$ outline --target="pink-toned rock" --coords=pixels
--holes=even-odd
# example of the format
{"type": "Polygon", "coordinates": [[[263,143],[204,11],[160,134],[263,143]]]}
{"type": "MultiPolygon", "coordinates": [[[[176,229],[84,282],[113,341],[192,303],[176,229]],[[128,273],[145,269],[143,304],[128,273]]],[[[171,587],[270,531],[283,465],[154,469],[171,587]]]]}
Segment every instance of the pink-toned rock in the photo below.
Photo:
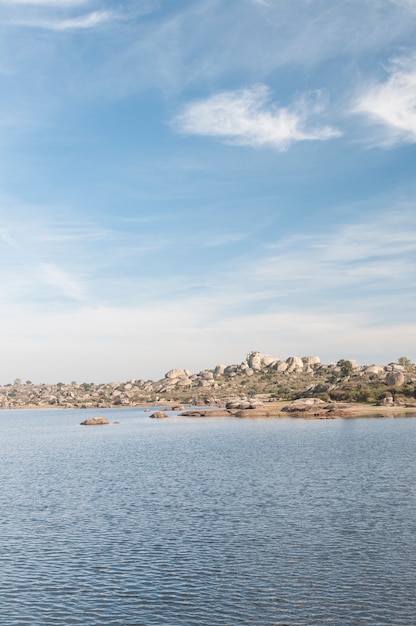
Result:
{"type": "Polygon", "coordinates": [[[100,425],[106,425],[110,423],[108,419],[103,417],[96,417],[92,418],[89,418],[85,420],[80,424],[83,425],[93,425],[91,426],[100,425]]]}
{"type": "Polygon", "coordinates": [[[194,409],[196,410],[191,410],[180,413],[180,416],[199,417],[230,417],[230,412],[226,410],[218,409],[194,409]]]}
{"type": "Polygon", "coordinates": [[[163,419],[168,417],[168,415],[163,411],[158,411],[149,416],[155,419],[163,419]]]}

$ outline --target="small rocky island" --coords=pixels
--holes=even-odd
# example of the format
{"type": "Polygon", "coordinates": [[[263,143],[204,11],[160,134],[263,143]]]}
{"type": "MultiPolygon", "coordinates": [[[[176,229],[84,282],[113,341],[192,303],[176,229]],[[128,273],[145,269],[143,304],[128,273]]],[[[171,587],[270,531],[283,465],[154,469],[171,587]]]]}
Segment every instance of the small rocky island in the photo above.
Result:
{"type": "Polygon", "coordinates": [[[0,387],[0,408],[99,408],[149,406],[216,406],[243,418],[246,410],[252,416],[259,412],[263,415],[274,407],[293,406],[285,410],[287,414],[304,414],[313,412],[330,416],[333,403],[345,403],[361,403],[388,408],[395,407],[416,409],[416,365],[406,357],[401,357],[395,362],[384,365],[375,364],[361,365],[354,359],[344,359],[328,364],[323,364],[318,356],[290,356],[284,360],[258,352],[251,352],[241,363],[228,365],[219,364],[215,368],[193,373],[186,369],[172,369],[159,381],[132,379],[126,382],[90,383],[79,383],[35,384],[17,379],[12,383],[0,387]]]}

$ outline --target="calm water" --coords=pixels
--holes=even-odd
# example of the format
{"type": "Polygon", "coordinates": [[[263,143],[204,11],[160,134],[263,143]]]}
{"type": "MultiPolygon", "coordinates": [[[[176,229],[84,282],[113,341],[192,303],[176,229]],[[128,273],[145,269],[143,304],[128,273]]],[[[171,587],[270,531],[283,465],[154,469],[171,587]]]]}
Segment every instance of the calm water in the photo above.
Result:
{"type": "Polygon", "coordinates": [[[1,468],[0,516],[0,623],[5,626],[52,625],[119,626],[346,625],[416,624],[415,562],[416,558],[416,419],[364,419],[329,421],[172,418],[168,420],[152,420],[140,410],[99,411],[9,411],[0,413],[1,468]],[[83,428],[78,424],[88,416],[98,414],[122,421],[119,425],[83,428]]]}

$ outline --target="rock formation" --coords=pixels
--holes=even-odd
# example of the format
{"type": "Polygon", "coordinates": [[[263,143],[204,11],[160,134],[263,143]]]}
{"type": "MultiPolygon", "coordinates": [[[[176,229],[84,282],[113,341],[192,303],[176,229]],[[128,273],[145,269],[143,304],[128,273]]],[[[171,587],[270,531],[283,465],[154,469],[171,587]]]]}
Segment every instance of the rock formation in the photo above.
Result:
{"type": "Polygon", "coordinates": [[[380,402],[390,393],[394,405],[414,401],[416,397],[416,367],[408,358],[400,357],[399,362],[386,365],[359,365],[355,359],[342,359],[337,362],[324,364],[318,356],[289,356],[285,360],[253,350],[242,362],[228,365],[220,364],[211,369],[205,369],[193,374],[187,369],[172,369],[159,381],[133,379],[126,382],[111,382],[100,384],[72,382],[68,384],[60,383],[54,385],[26,383],[17,378],[14,384],[0,386],[0,408],[31,408],[54,407],[58,408],[131,407],[149,404],[160,406],[187,405],[225,405],[228,401],[238,407],[230,410],[246,411],[256,403],[274,400],[293,400],[299,398],[319,398],[325,401],[380,402]]]}

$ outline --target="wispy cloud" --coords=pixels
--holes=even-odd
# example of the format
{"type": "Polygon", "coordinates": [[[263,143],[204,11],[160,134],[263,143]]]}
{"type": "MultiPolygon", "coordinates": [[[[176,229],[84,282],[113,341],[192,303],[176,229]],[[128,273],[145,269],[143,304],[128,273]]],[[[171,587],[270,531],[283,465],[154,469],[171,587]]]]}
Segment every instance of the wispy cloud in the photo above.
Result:
{"type": "Polygon", "coordinates": [[[416,53],[409,57],[396,58],[391,63],[389,70],[390,76],[385,82],[372,85],[363,91],[357,99],[353,107],[353,112],[363,114],[373,123],[382,127],[381,132],[375,137],[374,142],[379,145],[390,146],[400,143],[416,143],[416,53]]]}
{"type": "Polygon", "coordinates": [[[391,3],[396,5],[403,6],[411,10],[416,10],[416,0],[390,0],[391,3]]]}
{"type": "Polygon", "coordinates": [[[84,290],[83,285],[66,271],[51,263],[42,263],[40,266],[41,278],[49,285],[57,290],[68,298],[76,300],[82,300],[84,296],[84,290]]]}
{"type": "Polygon", "coordinates": [[[322,233],[300,234],[276,242],[275,250],[244,263],[240,262],[234,271],[225,271],[217,295],[225,303],[217,309],[223,313],[232,302],[232,311],[240,310],[242,314],[255,310],[290,311],[294,314],[305,307],[311,312],[339,313],[359,310],[375,320],[410,319],[411,303],[416,285],[416,243],[414,237],[416,221],[410,210],[403,211],[395,206],[396,215],[381,213],[333,228],[322,233]],[[401,306],[397,308],[390,305],[400,297],[401,306]]]}
{"type": "Polygon", "coordinates": [[[11,355],[3,376],[10,376],[10,364],[16,362],[16,375],[51,380],[47,357],[54,354],[58,339],[62,356],[53,375],[66,380],[80,377],[84,380],[120,378],[127,380],[133,374],[160,377],[171,367],[184,366],[194,371],[223,362],[241,361],[250,349],[258,349],[285,358],[291,354],[319,354],[324,361],[342,357],[386,361],[408,353],[408,340],[416,330],[411,315],[414,300],[416,268],[415,218],[413,207],[393,206],[390,211],[380,212],[321,230],[278,239],[274,248],[264,247],[257,251],[258,258],[236,258],[220,266],[213,265],[211,257],[192,279],[181,266],[174,275],[170,266],[151,277],[147,261],[141,273],[134,248],[126,250],[126,238],[106,240],[105,267],[102,252],[91,245],[89,229],[74,228],[68,240],[62,239],[60,228],[46,234],[31,228],[17,233],[7,225],[6,236],[12,232],[22,250],[33,244],[38,252],[21,259],[15,255],[16,247],[3,246],[6,256],[2,260],[3,300],[0,315],[2,328],[8,331],[0,339],[11,355]],[[119,246],[134,260],[134,274],[112,273],[113,266],[121,266],[119,246]],[[137,373],[137,344],[147,356],[146,369],[137,373]],[[110,353],[123,354],[123,367],[107,362],[110,353]],[[76,268],[67,266],[67,258],[76,259],[76,268]],[[62,252],[59,256],[52,244],[54,238],[62,252]],[[75,241],[85,232],[78,247],[75,241]]]}
{"type": "Polygon", "coordinates": [[[79,17],[63,19],[47,18],[16,19],[11,22],[17,25],[56,31],[75,30],[81,30],[93,28],[110,21],[116,16],[112,11],[96,11],[79,17]]]}
{"type": "Polygon", "coordinates": [[[208,247],[215,247],[226,246],[234,243],[243,241],[243,240],[247,239],[247,234],[243,233],[236,233],[231,232],[225,233],[215,234],[211,236],[205,236],[201,245],[208,247]]]}
{"type": "Polygon", "coordinates": [[[91,0],[0,0],[0,5],[8,5],[12,6],[19,5],[35,6],[44,7],[73,7],[89,3],[91,0]]]}
{"type": "Polygon", "coordinates": [[[321,126],[314,126],[311,120],[323,111],[319,92],[314,99],[305,97],[297,101],[290,107],[280,107],[272,102],[270,91],[266,85],[260,84],[250,88],[234,91],[228,91],[213,95],[207,99],[194,102],[188,105],[182,114],[176,117],[173,124],[178,131],[184,134],[219,137],[229,144],[257,147],[269,146],[284,152],[295,142],[317,140],[323,141],[339,136],[339,131],[327,125],[321,126]]]}

